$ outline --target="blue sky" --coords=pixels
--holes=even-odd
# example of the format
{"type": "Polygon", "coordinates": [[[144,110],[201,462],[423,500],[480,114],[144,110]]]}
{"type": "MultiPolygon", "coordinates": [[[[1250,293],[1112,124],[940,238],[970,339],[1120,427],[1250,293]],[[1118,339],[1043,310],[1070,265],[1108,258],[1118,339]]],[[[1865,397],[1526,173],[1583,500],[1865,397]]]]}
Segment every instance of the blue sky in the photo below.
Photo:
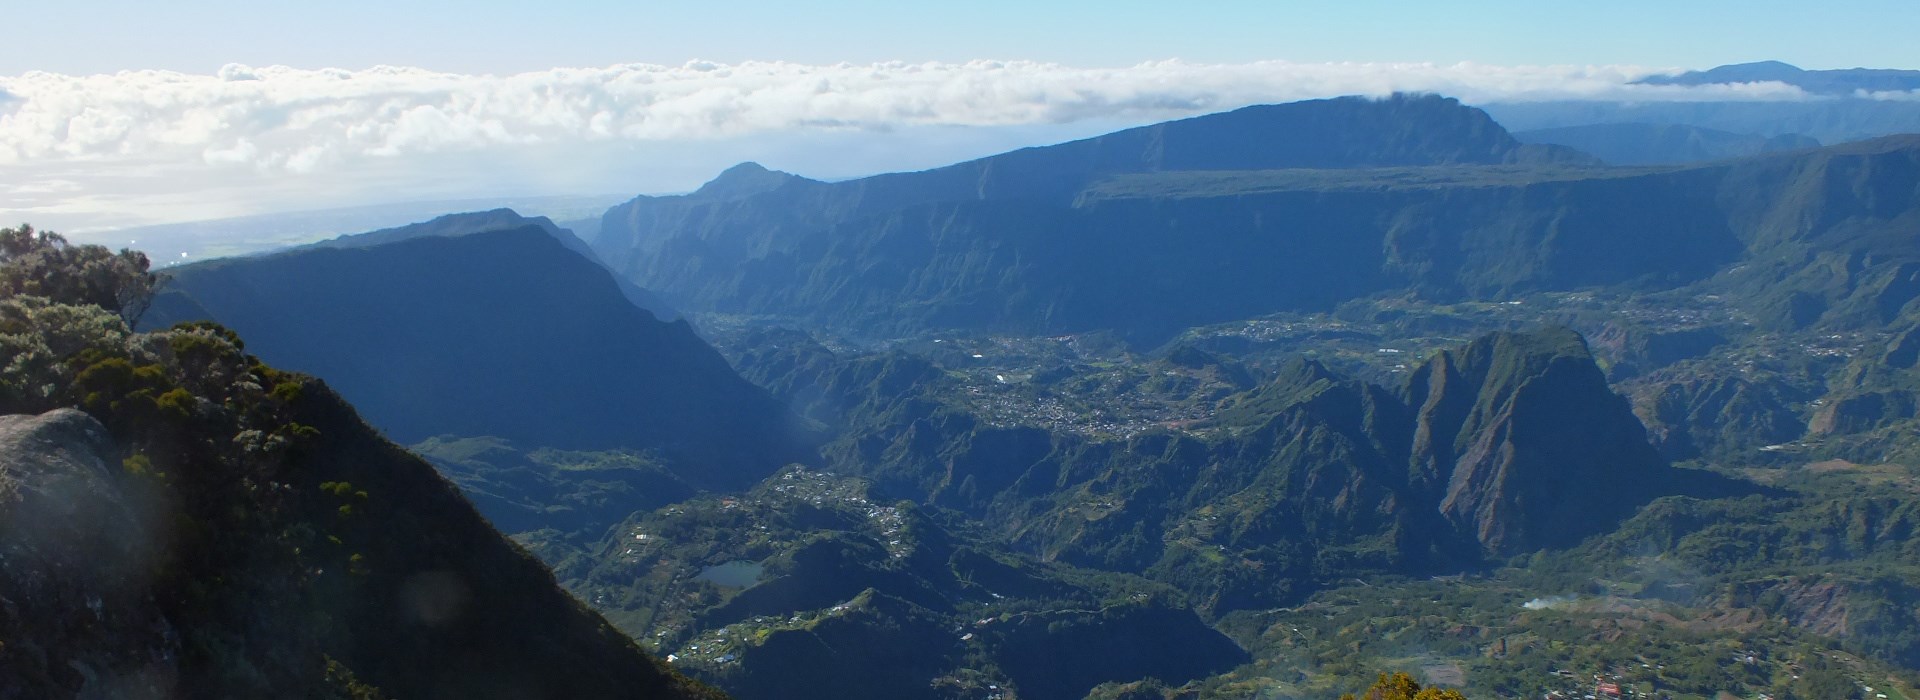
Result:
{"type": "Polygon", "coordinates": [[[1855,67],[1920,68],[1920,44],[1907,36],[1920,21],[1920,0],[1857,0],[1843,3],[1707,0],[1556,2],[1549,0],[1290,0],[885,2],[504,0],[0,0],[0,25],[9,30],[0,59],[0,221],[31,221],[69,232],[300,209],[475,197],[684,191],[743,159],[826,179],[928,167],[999,151],[1239,106],[1343,95],[1434,91],[1474,104],[1540,100],[1804,99],[1781,85],[1668,88],[1633,85],[1652,71],[1777,58],[1811,68],[1855,67]]]}
{"type": "Polygon", "coordinates": [[[1028,2],[997,0],[945,3],[856,0],[802,3],[771,0],[646,1],[560,0],[546,2],[355,0],[316,2],[213,0],[68,0],[57,2],[4,1],[9,47],[0,54],[0,76],[38,70],[75,74],[149,68],[209,73],[226,63],[355,68],[387,63],[455,72],[509,72],[633,62],[675,65],[694,58],[725,62],[779,60],[807,63],[1027,59],[1083,66],[1121,66],[1169,57],[1201,62],[1292,61],[1476,62],[1494,64],[1624,64],[1698,67],[1774,57],[1815,69],[1857,66],[1920,68],[1920,45],[1910,34],[1920,23],[1920,5],[1911,0],[1853,0],[1832,3],[1710,0],[1621,0],[1581,3],[1528,0],[1437,2],[1430,0],[1191,0],[1187,2],[1028,2]]]}

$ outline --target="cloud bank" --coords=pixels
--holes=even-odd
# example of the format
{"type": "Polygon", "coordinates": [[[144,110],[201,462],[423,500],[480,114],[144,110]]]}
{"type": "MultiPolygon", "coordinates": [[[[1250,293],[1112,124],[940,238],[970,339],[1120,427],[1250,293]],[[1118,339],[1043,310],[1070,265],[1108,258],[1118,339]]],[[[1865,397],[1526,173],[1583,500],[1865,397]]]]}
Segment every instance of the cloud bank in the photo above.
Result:
{"type": "Polygon", "coordinates": [[[504,76],[452,74],[402,67],[378,67],[358,71],[229,65],[209,76],[157,71],[78,76],[37,72],[0,78],[0,171],[0,211],[70,213],[108,205],[220,196],[230,209],[286,207],[260,188],[297,198],[301,183],[346,190],[350,179],[366,175],[386,194],[439,176],[467,182],[479,175],[445,168],[573,167],[597,173],[645,168],[654,151],[687,152],[688,144],[742,143],[756,139],[830,137],[958,127],[994,129],[1140,123],[1262,103],[1351,94],[1382,95],[1398,91],[1438,92],[1474,103],[1568,99],[1647,100],[1806,100],[1801,90],[1777,83],[1697,87],[1631,85],[1652,70],[1627,66],[1508,67],[1479,65],[1266,62],[1224,65],[1166,61],[1115,69],[1091,69],[1030,62],[805,65],[775,62],[726,65],[695,61],[681,66],[623,65],[601,68],[562,68],[504,76]]]}

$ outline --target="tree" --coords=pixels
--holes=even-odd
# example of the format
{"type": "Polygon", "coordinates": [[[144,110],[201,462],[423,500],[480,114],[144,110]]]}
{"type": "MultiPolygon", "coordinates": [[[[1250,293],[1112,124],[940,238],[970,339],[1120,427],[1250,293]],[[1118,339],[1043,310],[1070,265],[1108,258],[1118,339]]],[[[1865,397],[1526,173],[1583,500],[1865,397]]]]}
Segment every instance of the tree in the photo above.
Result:
{"type": "Polygon", "coordinates": [[[28,224],[15,228],[0,229],[0,296],[30,295],[44,297],[58,303],[97,306],[115,312],[132,328],[144,314],[163,280],[150,270],[150,261],[143,252],[124,249],[116,253],[100,245],[73,245],[57,233],[36,230],[28,224]]]}
{"type": "Polygon", "coordinates": [[[1792,682],[1781,695],[1789,700],[1855,700],[1862,696],[1859,684],[1841,670],[1816,657],[1816,661],[1802,673],[1801,677],[1792,682]]]}
{"type": "Polygon", "coordinates": [[[57,304],[43,298],[27,296],[0,297],[0,413],[37,413],[64,404],[65,394],[73,385],[77,368],[69,361],[89,353],[102,356],[123,352],[128,333],[122,321],[110,312],[99,307],[57,304]]]}
{"type": "Polygon", "coordinates": [[[1408,674],[1401,672],[1391,674],[1381,673],[1373,685],[1360,696],[1346,694],[1342,696],[1342,700],[1467,700],[1458,690],[1429,687],[1424,689],[1408,674]]]}

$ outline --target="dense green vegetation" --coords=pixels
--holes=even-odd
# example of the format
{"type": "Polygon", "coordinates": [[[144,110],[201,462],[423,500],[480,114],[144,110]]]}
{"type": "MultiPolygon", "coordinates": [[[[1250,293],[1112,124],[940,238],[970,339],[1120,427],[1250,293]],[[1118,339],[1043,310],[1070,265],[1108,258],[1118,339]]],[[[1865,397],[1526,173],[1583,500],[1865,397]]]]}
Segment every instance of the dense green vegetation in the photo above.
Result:
{"type": "Polygon", "coordinates": [[[1411,677],[1404,673],[1383,674],[1364,692],[1358,696],[1348,694],[1342,696],[1342,700],[1465,700],[1464,696],[1455,690],[1435,688],[1424,688],[1411,677]]]}
{"type": "Polygon", "coordinates": [[[703,497],[635,515],[588,551],[567,553],[556,568],[563,581],[635,637],[742,698],[811,697],[793,686],[833,687],[816,697],[978,697],[997,685],[1018,690],[1020,697],[1077,699],[1099,682],[1155,677],[1177,685],[1231,668],[1246,654],[1187,610],[1181,593],[1136,577],[1046,563],[1013,553],[982,533],[906,502],[875,501],[864,482],[795,467],[740,495],[703,497]],[[863,681],[850,689],[830,680],[856,677],[863,681]]]}
{"type": "MultiPolygon", "coordinates": [[[[1185,589],[1210,611],[1285,603],[1323,584],[1357,575],[1447,570],[1542,546],[1563,545],[1602,530],[1654,495],[1684,488],[1647,444],[1625,401],[1611,393],[1578,336],[1563,332],[1499,335],[1438,355],[1391,390],[1342,377],[1311,361],[1295,361],[1259,387],[1221,399],[1218,419],[1194,426],[1197,435],[1159,429],[1120,441],[1055,434],[1028,427],[999,427],[941,399],[957,392],[950,379],[913,359],[887,355],[831,362],[816,347],[794,342],[785,356],[758,345],[751,361],[789,370],[768,382],[787,395],[821,397],[819,403],[854,408],[832,416],[845,437],[828,445],[825,460],[837,471],[868,476],[885,495],[953,508],[997,525],[1002,537],[1042,556],[1084,566],[1139,573],[1185,589]]],[[[750,376],[762,376],[763,367],[743,365],[750,376]]]]}
{"type": "Polygon", "coordinates": [[[0,596],[12,602],[0,622],[0,686],[32,698],[92,693],[265,697],[625,697],[713,697],[712,693],[659,666],[599,618],[556,589],[542,565],[497,535],[429,466],[378,436],[324,385],[306,376],[282,372],[247,354],[238,334],[214,324],[190,324],[135,334],[123,319],[137,315],[153,282],[138,254],[110,255],[23,228],[0,231],[0,277],[16,285],[0,298],[0,406],[10,441],[0,485],[9,502],[0,532],[0,596]]]}
{"type": "MultiPolygon", "coordinates": [[[[1598,673],[1614,682],[1680,697],[1711,697],[1720,691],[1814,698],[1846,684],[1896,690],[1910,685],[1911,604],[1907,514],[1913,471],[1830,462],[1811,471],[1781,452],[1760,452],[1747,435],[1744,450],[1765,469],[1714,473],[1680,469],[1667,487],[1694,495],[1660,499],[1617,529],[1563,553],[1521,557],[1493,574],[1419,581],[1395,577],[1398,565],[1361,569],[1326,559],[1321,587],[1294,607],[1256,614],[1245,601],[1210,607],[1204,589],[1195,600],[1256,659],[1241,669],[1185,686],[1115,680],[1095,690],[1094,697],[1331,697],[1381,663],[1429,674],[1487,697],[1534,697],[1551,690],[1591,692],[1598,673]],[[1830,620],[1858,620],[1842,634],[1830,620]],[[1345,570],[1368,583],[1337,577],[1345,570]]],[[[872,440],[905,421],[911,442],[957,433],[970,449],[1003,449],[1020,443],[988,434],[1039,436],[1038,450],[1000,459],[902,458],[900,464],[936,463],[951,480],[975,465],[1050,459],[1067,452],[1060,436],[1021,427],[1053,420],[1042,413],[1011,413],[1004,428],[976,419],[983,390],[1011,399],[1029,392],[1110,404],[1132,396],[1162,396],[1168,408],[1194,401],[1216,420],[1177,424],[1200,442],[1224,440],[1342,384],[1339,374],[1296,358],[1304,351],[1367,376],[1401,379],[1426,372],[1374,347],[1402,344],[1404,338],[1370,338],[1374,322],[1289,322],[1295,337],[1268,351],[1221,341],[1266,335],[1191,336],[1152,356],[1135,356],[1098,338],[1026,340],[955,335],[903,344],[916,355],[832,350],[797,334],[748,330],[722,340],[745,374],[887,455],[895,449],[872,440]],[[1207,346],[1229,351],[1263,377],[1254,391],[1194,395],[1194,387],[1233,385],[1220,377],[1251,371],[1237,361],[1193,348],[1205,336],[1207,346]],[[1181,377],[1147,389],[1120,377],[1181,377]]],[[[1600,358],[1630,382],[1664,382],[1693,355],[1739,352],[1805,377],[1844,367],[1829,339],[1798,352],[1757,352],[1746,336],[1658,330],[1718,316],[1681,306],[1610,332],[1600,358]]],[[[1582,323],[1591,300],[1530,298],[1526,305],[1452,309],[1400,307],[1386,328],[1431,326],[1457,313],[1456,329],[1530,323],[1546,318],[1582,323]]],[[[1545,336],[1495,361],[1494,344],[1442,353],[1436,363],[1515,367],[1489,375],[1524,376],[1525,358],[1566,356],[1567,340],[1545,336]]],[[[1090,432],[1091,445],[1115,444],[1092,462],[1160,452],[1166,438],[1125,440],[1090,432]]],[[[1219,580],[1196,555],[1183,564],[1147,572],[1178,587],[1219,580]]],[[[1576,491],[1592,498],[1637,486],[1618,479],[1576,491]]],[[[1203,512],[1203,519],[1241,513],[1246,503],[1228,503],[1203,512]]],[[[1114,509],[1080,508],[1105,522],[1114,509]]]]}
{"type": "Polygon", "coordinates": [[[499,438],[457,438],[449,436],[431,439],[409,446],[456,484],[497,527],[510,534],[545,529],[572,538],[596,539],[635,510],[647,510],[686,499],[698,492],[658,460],[632,450],[597,452],[565,451],[546,447],[523,452],[499,438]]]}
{"type": "Polygon", "coordinates": [[[99,245],[69,245],[63,236],[47,231],[37,231],[28,224],[0,230],[0,294],[8,296],[32,296],[55,299],[112,310],[128,325],[136,324],[150,304],[160,278],[150,271],[148,258],[138,251],[122,250],[117,253],[99,245]]]}

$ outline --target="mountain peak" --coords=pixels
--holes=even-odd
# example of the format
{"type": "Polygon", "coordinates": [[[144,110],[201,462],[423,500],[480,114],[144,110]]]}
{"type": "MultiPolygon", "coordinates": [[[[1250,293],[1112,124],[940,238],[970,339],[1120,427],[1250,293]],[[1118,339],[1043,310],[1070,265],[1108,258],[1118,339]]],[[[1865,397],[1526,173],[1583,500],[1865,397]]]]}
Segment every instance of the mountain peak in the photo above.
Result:
{"type": "Polygon", "coordinates": [[[781,171],[769,169],[755,162],[748,161],[732,166],[698,189],[692,196],[705,199],[733,199],[757,194],[775,189],[792,180],[801,179],[797,176],[781,171]]]}
{"type": "Polygon", "coordinates": [[[1674,75],[1663,75],[1651,76],[1640,81],[1645,84],[1664,85],[1696,85],[1777,81],[1791,83],[1797,78],[1807,73],[1804,69],[1781,61],[1768,60],[1762,61],[1718,66],[1704,71],[1696,70],[1674,75]]]}
{"type": "Polygon", "coordinates": [[[1782,61],[1774,60],[1759,61],[1725,65],[1711,69],[1707,73],[1718,71],[1726,73],[1759,73],[1782,74],[1797,74],[1806,72],[1805,69],[1782,61]]]}
{"type": "MultiPolygon", "coordinates": [[[[1087,141],[1107,151],[1100,170],[1116,172],[1179,170],[1257,170],[1281,168],[1342,168],[1434,165],[1470,163],[1493,164],[1513,161],[1521,145],[1482,110],[1462,104],[1456,99],[1427,93],[1396,93],[1383,98],[1352,96],[1278,104],[1265,104],[1127,130],[1087,141]]],[[[1050,148],[1067,149],[1074,143],[1050,148]]]]}
{"type": "Polygon", "coordinates": [[[1418,417],[1412,465],[1416,481],[1445,489],[1440,514],[1474,539],[1486,554],[1500,556],[1539,547],[1567,545],[1620,518],[1648,499],[1665,464],[1648,442],[1645,431],[1625,399],[1612,392],[1581,335],[1563,327],[1526,333],[1494,332],[1463,347],[1438,354],[1411,376],[1406,394],[1418,417]]]}
{"type": "MultiPolygon", "coordinates": [[[[300,249],[369,247],[417,238],[435,236],[454,237],[499,230],[536,227],[554,237],[571,238],[571,233],[566,233],[545,216],[526,217],[509,208],[503,207],[485,211],[465,212],[445,214],[426,221],[361,233],[345,234],[323,241],[296,247],[300,249]]],[[[583,249],[584,245],[574,246],[583,249]]]]}

